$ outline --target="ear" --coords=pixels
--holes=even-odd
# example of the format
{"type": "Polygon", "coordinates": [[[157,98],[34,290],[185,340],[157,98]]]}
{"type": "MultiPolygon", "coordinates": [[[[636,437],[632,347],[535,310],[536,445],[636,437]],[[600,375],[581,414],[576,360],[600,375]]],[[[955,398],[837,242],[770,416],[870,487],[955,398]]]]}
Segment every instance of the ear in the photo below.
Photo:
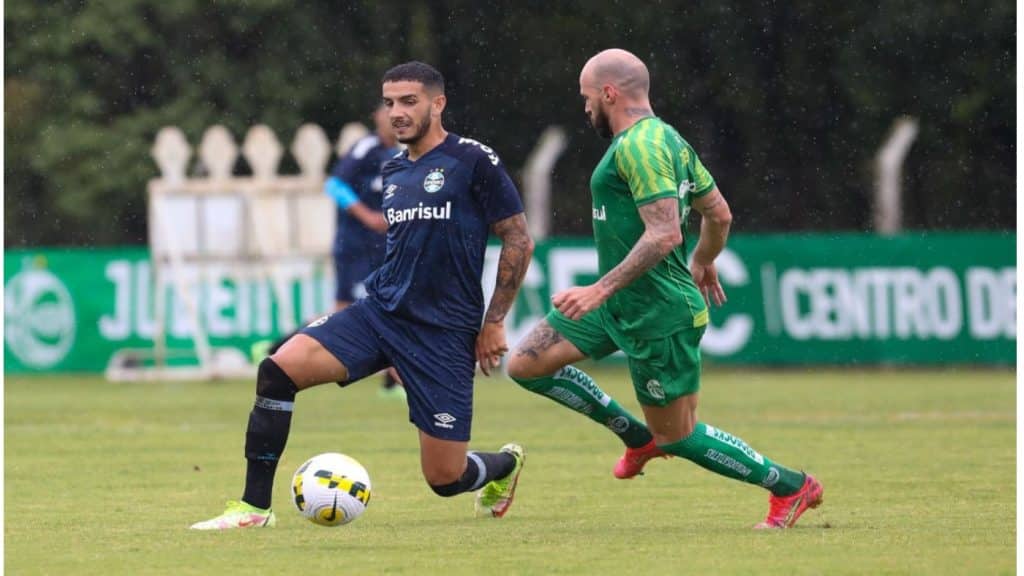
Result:
{"type": "Polygon", "coordinates": [[[446,95],[440,94],[432,99],[431,106],[433,116],[440,116],[446,106],[446,95]]]}
{"type": "Polygon", "coordinates": [[[611,85],[607,84],[601,87],[601,98],[604,103],[609,104],[614,104],[618,96],[618,92],[616,88],[611,85]]]}

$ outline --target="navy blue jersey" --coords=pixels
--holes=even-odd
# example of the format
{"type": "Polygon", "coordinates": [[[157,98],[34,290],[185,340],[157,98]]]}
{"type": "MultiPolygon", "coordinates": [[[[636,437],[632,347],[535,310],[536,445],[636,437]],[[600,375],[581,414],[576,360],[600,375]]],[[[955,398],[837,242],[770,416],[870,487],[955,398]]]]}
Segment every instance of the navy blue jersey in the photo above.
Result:
{"type": "Polygon", "coordinates": [[[384,264],[366,280],[368,297],[387,311],[407,319],[449,329],[479,332],[484,307],[481,278],[487,240],[491,224],[524,211],[519,194],[494,151],[474,140],[449,134],[443,142],[414,162],[409,160],[407,150],[384,165],[383,173],[383,212],[388,224],[384,264]]]}
{"type": "MultiPolygon", "coordinates": [[[[378,136],[370,135],[362,138],[355,143],[347,154],[336,163],[330,176],[340,179],[354,191],[359,201],[371,209],[380,211],[382,203],[382,185],[381,172],[382,166],[400,151],[397,147],[388,147],[382,144],[378,136]]],[[[337,224],[333,250],[336,255],[343,252],[355,255],[374,253],[382,255],[385,241],[384,236],[373,231],[364,226],[361,221],[349,214],[348,210],[339,206],[337,210],[337,224]]]]}

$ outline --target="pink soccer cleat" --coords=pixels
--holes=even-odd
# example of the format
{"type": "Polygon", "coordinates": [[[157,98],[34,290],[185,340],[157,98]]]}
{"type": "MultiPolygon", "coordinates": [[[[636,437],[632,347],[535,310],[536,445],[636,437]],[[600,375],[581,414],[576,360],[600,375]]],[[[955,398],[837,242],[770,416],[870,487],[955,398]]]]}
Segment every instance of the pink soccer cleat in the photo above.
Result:
{"type": "Polygon", "coordinates": [[[627,448],[625,453],[618,461],[613,471],[615,477],[619,479],[630,479],[638,475],[642,475],[644,465],[651,459],[657,457],[668,458],[668,455],[659,448],[658,448],[653,439],[649,443],[639,448],[627,448]]]}
{"type": "Polygon", "coordinates": [[[811,474],[806,474],[805,482],[799,491],[789,496],[779,496],[771,495],[769,499],[770,509],[765,520],[755,525],[754,529],[782,529],[792,527],[804,512],[809,508],[817,508],[823,501],[823,486],[811,474]]]}

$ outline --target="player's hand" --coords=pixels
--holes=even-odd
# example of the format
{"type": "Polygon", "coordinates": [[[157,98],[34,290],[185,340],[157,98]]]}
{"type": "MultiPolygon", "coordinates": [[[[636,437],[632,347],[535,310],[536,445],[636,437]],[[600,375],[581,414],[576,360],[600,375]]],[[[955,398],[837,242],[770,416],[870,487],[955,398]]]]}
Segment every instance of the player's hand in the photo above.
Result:
{"type": "Polygon", "coordinates": [[[597,283],[586,287],[573,287],[560,292],[552,296],[552,303],[556,309],[569,319],[574,321],[578,320],[588,313],[600,307],[610,295],[597,283]]]}
{"type": "Polygon", "coordinates": [[[484,374],[489,376],[491,369],[500,366],[501,359],[508,350],[503,322],[489,322],[485,321],[478,336],[476,343],[476,357],[481,369],[484,374]]]}
{"type": "Polygon", "coordinates": [[[692,276],[696,285],[703,295],[708,307],[713,303],[718,306],[722,306],[727,300],[725,293],[719,281],[714,263],[702,264],[694,259],[690,267],[692,276]]]}

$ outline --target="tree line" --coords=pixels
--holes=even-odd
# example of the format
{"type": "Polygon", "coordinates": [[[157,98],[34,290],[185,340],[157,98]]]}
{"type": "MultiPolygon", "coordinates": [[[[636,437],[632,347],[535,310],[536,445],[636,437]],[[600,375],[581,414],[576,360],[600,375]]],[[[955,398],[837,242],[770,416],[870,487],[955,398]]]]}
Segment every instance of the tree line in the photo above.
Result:
{"type": "Polygon", "coordinates": [[[737,231],[870,230],[874,155],[896,117],[918,117],[921,131],[909,154],[904,172],[905,224],[910,229],[1014,228],[1015,224],[1015,7],[1009,2],[937,0],[925,4],[888,0],[864,3],[797,1],[646,2],[564,0],[478,3],[468,0],[283,1],[101,0],[85,3],[14,0],[5,4],[5,246],[142,244],[146,238],[145,182],[158,173],[149,153],[156,130],[165,125],[181,126],[195,147],[207,126],[224,123],[239,140],[253,123],[268,123],[285,143],[303,122],[316,122],[334,136],[346,121],[365,120],[378,100],[382,72],[399,62],[417,58],[437,66],[446,77],[449,103],[444,122],[448,130],[478,139],[496,149],[515,176],[544,126],[565,126],[571,140],[554,173],[553,226],[558,234],[590,234],[589,175],[607,145],[587,125],[578,91],[578,71],[589,56],[606,47],[623,47],[644,58],[652,74],[652,106],[693,145],[733,207],[737,231]]]}

